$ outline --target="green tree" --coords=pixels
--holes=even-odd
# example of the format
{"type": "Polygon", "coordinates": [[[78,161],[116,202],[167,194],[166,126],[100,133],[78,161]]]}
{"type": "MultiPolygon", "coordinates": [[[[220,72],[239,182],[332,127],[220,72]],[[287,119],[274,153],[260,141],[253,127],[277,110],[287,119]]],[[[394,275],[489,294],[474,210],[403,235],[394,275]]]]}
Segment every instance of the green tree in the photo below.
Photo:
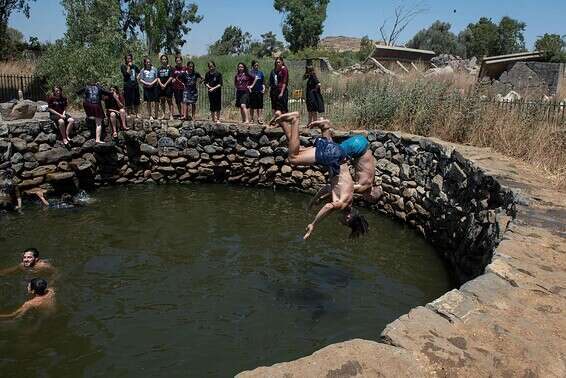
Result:
{"type": "Polygon", "coordinates": [[[476,56],[477,57],[495,55],[499,54],[500,46],[499,27],[490,19],[482,16],[477,23],[469,24],[465,30],[460,33],[458,38],[460,42],[465,48],[467,58],[468,57],[476,56]]]}
{"type": "Polygon", "coordinates": [[[208,47],[209,55],[236,55],[248,53],[250,47],[251,37],[250,33],[244,32],[237,26],[230,25],[225,29],[221,38],[208,47]]]}
{"type": "Polygon", "coordinates": [[[255,41],[250,44],[250,51],[252,55],[259,57],[273,56],[277,52],[283,50],[283,42],[279,41],[274,33],[270,31],[261,35],[262,41],[255,41]]]}
{"type": "Polygon", "coordinates": [[[118,2],[109,2],[105,0],[61,0],[66,16],[67,30],[63,37],[48,47],[38,66],[39,73],[46,77],[49,86],[62,85],[66,93],[72,98],[75,91],[86,84],[90,80],[94,80],[104,85],[119,85],[122,80],[119,67],[125,54],[130,51],[137,57],[141,56],[143,50],[141,44],[134,40],[127,40],[123,35],[120,23],[120,8],[118,2]]]}
{"type": "Polygon", "coordinates": [[[545,55],[545,59],[551,62],[566,62],[566,36],[561,36],[557,34],[550,34],[546,33],[541,37],[539,37],[535,44],[535,50],[543,51],[545,55]]]}
{"type": "Polygon", "coordinates": [[[436,20],[429,28],[420,30],[406,45],[407,47],[411,48],[431,50],[439,54],[464,55],[464,48],[460,43],[456,35],[450,31],[451,27],[451,23],[436,20]]]}
{"type": "Polygon", "coordinates": [[[203,18],[202,15],[198,15],[198,6],[194,3],[185,4],[185,0],[118,0],[120,11],[120,27],[124,36],[137,36],[137,32],[140,31],[145,34],[148,49],[151,54],[156,54],[162,51],[169,53],[178,52],[186,42],[184,35],[191,31],[190,25],[201,22],[203,18]]]}
{"type": "Polygon", "coordinates": [[[498,27],[499,39],[499,54],[510,54],[525,51],[525,42],[523,33],[526,27],[525,23],[506,16],[500,20],[498,27]]]}
{"type": "Polygon", "coordinates": [[[0,0],[0,59],[5,58],[10,53],[10,49],[14,46],[11,43],[10,36],[8,30],[8,21],[11,15],[16,12],[22,12],[28,19],[30,15],[30,2],[36,0],[0,0]]]}
{"type": "Polygon", "coordinates": [[[317,48],[323,29],[323,24],[326,18],[326,12],[328,4],[330,0],[274,0],[274,8],[285,15],[282,29],[285,40],[289,43],[290,51],[295,52],[310,47],[317,48]]]}

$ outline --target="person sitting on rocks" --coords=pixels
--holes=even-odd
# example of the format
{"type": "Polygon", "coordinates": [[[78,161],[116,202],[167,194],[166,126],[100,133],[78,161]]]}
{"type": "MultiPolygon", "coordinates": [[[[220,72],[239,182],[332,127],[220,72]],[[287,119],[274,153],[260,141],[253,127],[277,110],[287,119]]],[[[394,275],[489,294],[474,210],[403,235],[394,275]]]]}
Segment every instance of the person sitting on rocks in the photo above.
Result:
{"type": "Polygon", "coordinates": [[[49,262],[39,257],[39,251],[35,248],[26,248],[22,254],[22,262],[13,267],[0,270],[0,275],[6,275],[18,272],[29,272],[36,273],[43,272],[54,273],[55,269],[49,262]]]}
{"type": "Polygon", "coordinates": [[[121,95],[117,86],[111,86],[110,90],[111,96],[105,96],[105,106],[108,118],[109,118],[113,133],[112,135],[113,139],[118,137],[117,130],[118,130],[117,123],[119,118],[121,127],[119,127],[123,130],[130,130],[127,126],[126,120],[127,116],[126,111],[124,104],[124,99],[122,95],[121,95]]]}
{"type": "Polygon", "coordinates": [[[33,278],[28,285],[28,293],[33,295],[33,298],[27,301],[18,309],[12,313],[0,315],[0,319],[16,319],[21,317],[31,310],[36,310],[46,314],[50,314],[54,312],[55,308],[55,291],[52,287],[48,289],[48,284],[46,280],[41,278],[33,278]]]}
{"type": "MultiPolygon", "coordinates": [[[[355,177],[354,192],[360,194],[367,202],[376,203],[382,195],[382,191],[380,187],[374,185],[374,180],[376,168],[376,164],[375,159],[369,146],[369,141],[364,135],[358,134],[348,138],[339,144],[346,155],[347,159],[352,162],[355,169],[355,177]]],[[[311,122],[308,127],[318,127],[331,138],[330,125],[330,121],[326,119],[311,122]]],[[[324,192],[319,193],[323,196],[324,192]]]]}
{"type": "Polygon", "coordinates": [[[329,178],[332,201],[326,204],[320,209],[315,218],[307,227],[304,239],[309,238],[317,224],[325,217],[334,211],[341,211],[341,223],[352,229],[349,238],[357,238],[368,231],[368,224],[365,218],[352,207],[354,183],[349,171],[345,154],[341,147],[330,139],[330,128],[323,130],[323,136],[315,140],[313,147],[301,148],[299,136],[299,116],[297,112],[283,114],[276,118],[274,122],[282,127],[287,137],[289,145],[289,154],[288,159],[291,165],[314,165],[318,164],[326,167],[329,172],[329,178]]]}
{"type": "Polygon", "coordinates": [[[66,109],[68,102],[67,98],[63,96],[61,87],[55,86],[53,89],[53,94],[48,99],[48,106],[49,118],[53,121],[60,131],[64,146],[68,146],[70,141],[69,138],[71,132],[74,124],[74,119],[70,115],[66,113],[66,109]]]}

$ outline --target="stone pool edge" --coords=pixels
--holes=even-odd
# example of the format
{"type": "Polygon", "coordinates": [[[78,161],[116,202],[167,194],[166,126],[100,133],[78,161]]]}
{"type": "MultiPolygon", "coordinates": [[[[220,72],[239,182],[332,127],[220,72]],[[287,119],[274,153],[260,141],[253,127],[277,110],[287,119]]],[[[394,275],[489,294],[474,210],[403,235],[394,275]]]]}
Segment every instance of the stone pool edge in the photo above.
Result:
{"type": "MultiPolygon", "coordinates": [[[[564,350],[556,330],[566,329],[560,314],[565,307],[563,290],[564,270],[564,203],[559,194],[545,189],[536,174],[499,155],[485,150],[404,134],[375,131],[368,133],[378,164],[377,181],[386,194],[375,209],[403,220],[417,228],[443,252],[465,284],[424,306],[418,307],[389,324],[381,334],[380,341],[353,340],[328,346],[302,359],[244,372],[238,376],[478,376],[507,373],[528,375],[559,376],[565,373],[564,350]],[[537,324],[537,332],[526,332],[529,324],[537,324]],[[561,359],[550,358],[558,352],[562,353],[561,359]]],[[[225,124],[135,121],[135,130],[121,134],[117,145],[94,146],[83,120],[79,124],[79,134],[72,139],[76,147],[69,151],[59,146],[51,122],[40,120],[0,123],[2,166],[8,160],[18,168],[18,176],[24,188],[43,187],[48,190],[144,182],[177,182],[222,181],[246,185],[275,186],[310,192],[324,181],[324,176],[315,169],[289,167],[283,158],[286,154],[281,131],[225,124]]],[[[314,134],[304,134],[301,141],[308,146],[314,134]]],[[[348,133],[338,133],[337,139],[344,138],[348,133]]]]}

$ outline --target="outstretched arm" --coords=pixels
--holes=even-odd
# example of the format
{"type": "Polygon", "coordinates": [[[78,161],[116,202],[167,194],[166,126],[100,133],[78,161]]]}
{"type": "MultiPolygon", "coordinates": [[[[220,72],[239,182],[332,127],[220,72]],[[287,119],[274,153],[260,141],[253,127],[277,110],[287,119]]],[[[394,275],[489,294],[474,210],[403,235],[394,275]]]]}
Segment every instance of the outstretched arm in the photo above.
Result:
{"type": "Polygon", "coordinates": [[[332,212],[336,210],[344,208],[344,203],[341,201],[335,201],[325,205],[320,209],[312,223],[308,224],[306,228],[306,232],[304,236],[304,240],[308,239],[313,231],[316,224],[317,224],[332,212]]]}
{"type": "Polygon", "coordinates": [[[8,275],[16,272],[20,269],[20,265],[18,263],[18,265],[8,268],[1,270],[0,271],[0,276],[4,275],[8,275]]]}
{"type": "Polygon", "coordinates": [[[15,319],[19,318],[25,314],[31,307],[26,301],[18,310],[8,314],[0,314],[0,320],[3,319],[15,319]]]}

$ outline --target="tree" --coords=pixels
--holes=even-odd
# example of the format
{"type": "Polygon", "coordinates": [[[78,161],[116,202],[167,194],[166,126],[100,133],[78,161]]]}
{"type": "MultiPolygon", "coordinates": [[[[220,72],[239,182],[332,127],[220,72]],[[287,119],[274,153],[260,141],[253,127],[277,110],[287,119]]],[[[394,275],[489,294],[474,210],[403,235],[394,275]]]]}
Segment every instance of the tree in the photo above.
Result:
{"type": "Polygon", "coordinates": [[[500,50],[500,46],[499,27],[490,19],[482,16],[477,23],[468,25],[466,29],[460,33],[458,38],[460,42],[465,48],[467,58],[468,57],[480,57],[485,56],[498,55],[500,50]]]}
{"type": "Polygon", "coordinates": [[[231,25],[225,29],[221,38],[208,47],[208,51],[209,55],[236,55],[246,53],[249,51],[251,36],[248,32],[243,32],[239,27],[231,25]]]}
{"type": "Polygon", "coordinates": [[[525,51],[525,42],[523,33],[526,27],[525,23],[506,16],[500,20],[498,27],[499,39],[499,54],[510,54],[525,51]]]}
{"type": "Polygon", "coordinates": [[[262,41],[255,41],[250,44],[250,52],[254,55],[258,57],[273,56],[277,52],[282,50],[284,46],[283,42],[279,41],[274,33],[270,31],[261,35],[262,41]]]}
{"type": "Polygon", "coordinates": [[[185,0],[118,0],[120,11],[120,28],[125,37],[130,36],[135,37],[139,31],[145,34],[148,49],[151,54],[156,54],[162,51],[169,53],[178,52],[187,41],[182,37],[191,30],[190,25],[201,22],[203,18],[198,12],[198,6],[194,3],[185,4],[185,0]]]}
{"type": "Polygon", "coordinates": [[[550,34],[546,33],[541,37],[539,37],[535,44],[535,50],[543,51],[545,55],[545,59],[551,62],[566,62],[566,36],[561,36],[557,34],[550,34]]]}
{"type": "Polygon", "coordinates": [[[28,19],[30,15],[30,2],[36,0],[0,0],[0,59],[5,58],[10,51],[11,46],[10,41],[10,37],[8,31],[8,21],[11,15],[16,12],[22,12],[28,19]]]}
{"type": "Polygon", "coordinates": [[[122,32],[120,21],[121,10],[118,2],[110,2],[106,0],[61,0],[66,16],[67,30],[63,37],[47,48],[38,65],[39,74],[45,77],[49,86],[62,85],[65,92],[72,99],[76,90],[92,79],[104,85],[120,85],[122,79],[119,67],[126,53],[131,52],[139,59],[143,51],[141,44],[135,40],[127,40],[122,32]]]}
{"type": "Polygon", "coordinates": [[[451,24],[437,20],[427,29],[423,29],[416,33],[414,37],[405,45],[410,48],[431,50],[439,54],[464,55],[464,48],[460,43],[456,35],[450,31],[451,24]]]}
{"type": "Polygon", "coordinates": [[[400,35],[413,20],[418,15],[427,11],[427,9],[422,1],[411,7],[401,4],[395,7],[393,25],[389,31],[388,28],[388,21],[386,18],[379,28],[380,35],[385,45],[390,46],[395,45],[400,35]]]}
{"type": "Polygon", "coordinates": [[[284,18],[282,30],[285,39],[289,44],[289,49],[294,52],[310,47],[317,48],[323,29],[323,24],[326,18],[326,14],[327,6],[330,0],[274,0],[274,8],[279,12],[284,14],[284,18]]]}

